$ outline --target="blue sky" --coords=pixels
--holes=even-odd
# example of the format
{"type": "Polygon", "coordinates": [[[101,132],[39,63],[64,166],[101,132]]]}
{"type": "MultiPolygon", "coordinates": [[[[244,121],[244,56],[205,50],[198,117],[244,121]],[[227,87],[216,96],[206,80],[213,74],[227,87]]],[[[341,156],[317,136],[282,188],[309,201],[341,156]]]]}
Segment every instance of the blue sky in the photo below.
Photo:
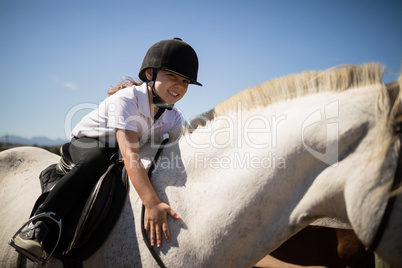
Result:
{"type": "Polygon", "coordinates": [[[401,70],[402,58],[402,0],[342,0],[338,1],[298,0],[248,0],[240,1],[198,0],[140,1],[116,0],[112,1],[10,0],[0,0],[0,135],[16,135],[28,138],[35,136],[46,136],[53,139],[60,138],[66,139],[66,133],[83,116],[106,97],[108,88],[118,83],[123,76],[130,76],[138,80],[138,73],[144,54],[151,45],[161,40],[178,37],[189,43],[197,52],[200,63],[198,79],[204,87],[190,86],[187,94],[177,105],[188,119],[207,110],[241,90],[257,85],[270,79],[307,70],[321,70],[345,63],[356,64],[377,61],[388,67],[385,82],[395,80],[401,70]],[[73,123],[66,127],[65,121],[73,123]]]}

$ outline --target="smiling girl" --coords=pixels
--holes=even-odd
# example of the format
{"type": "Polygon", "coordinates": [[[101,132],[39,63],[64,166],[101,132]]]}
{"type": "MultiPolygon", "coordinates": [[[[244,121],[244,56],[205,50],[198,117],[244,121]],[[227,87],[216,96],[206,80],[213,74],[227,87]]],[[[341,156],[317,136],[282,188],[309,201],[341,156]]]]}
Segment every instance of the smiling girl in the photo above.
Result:
{"type": "MultiPolygon", "coordinates": [[[[99,178],[106,170],[109,159],[117,150],[117,143],[123,158],[131,161],[125,161],[125,166],[131,181],[146,209],[146,221],[145,228],[150,237],[151,245],[161,247],[163,235],[169,243],[171,239],[167,220],[167,215],[179,220],[177,213],[165,203],[161,202],[151,184],[146,171],[139,159],[140,142],[144,142],[151,139],[160,139],[162,135],[182,126],[184,119],[182,115],[174,106],[186,93],[190,83],[202,86],[197,80],[198,66],[198,58],[192,47],[180,39],[176,38],[169,40],[163,40],[153,45],[146,53],[138,76],[144,83],[138,83],[132,80],[126,81],[108,91],[110,96],[101,103],[99,107],[84,117],[72,131],[69,151],[75,164],[71,171],[64,175],[51,191],[43,204],[39,206],[35,214],[50,212],[55,213],[57,218],[62,218],[72,208],[76,205],[76,200],[89,194],[99,178]]],[[[20,248],[39,258],[43,253],[43,247],[42,243],[48,232],[48,228],[45,222],[38,219],[35,224],[31,224],[15,238],[15,246],[20,248]]]]}

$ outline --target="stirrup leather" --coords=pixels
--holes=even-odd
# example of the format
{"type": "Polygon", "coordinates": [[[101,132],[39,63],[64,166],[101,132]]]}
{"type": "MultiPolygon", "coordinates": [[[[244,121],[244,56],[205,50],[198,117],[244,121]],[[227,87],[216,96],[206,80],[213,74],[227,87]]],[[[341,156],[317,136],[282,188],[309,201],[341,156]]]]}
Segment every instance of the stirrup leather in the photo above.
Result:
{"type": "Polygon", "coordinates": [[[59,243],[61,237],[62,227],[62,220],[57,220],[52,216],[56,215],[55,213],[51,212],[46,212],[34,216],[29,219],[14,235],[9,243],[9,245],[15,248],[17,252],[18,252],[26,257],[32,261],[33,261],[42,265],[46,264],[46,263],[52,255],[57,247],[59,243]],[[59,233],[57,241],[52,250],[50,254],[44,253],[45,256],[37,257],[32,254],[29,252],[15,245],[15,238],[20,234],[22,230],[32,222],[40,218],[44,218],[44,217],[48,218],[55,222],[58,226],[59,230],[59,233]]]}

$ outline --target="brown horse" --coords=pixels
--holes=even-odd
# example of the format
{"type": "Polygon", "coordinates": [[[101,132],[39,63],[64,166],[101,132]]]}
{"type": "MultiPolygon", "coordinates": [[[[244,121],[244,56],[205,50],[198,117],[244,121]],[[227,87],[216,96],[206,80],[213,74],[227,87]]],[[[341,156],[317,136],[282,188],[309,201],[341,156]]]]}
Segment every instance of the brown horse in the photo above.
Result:
{"type": "Polygon", "coordinates": [[[292,265],[290,264],[304,266],[316,266],[336,268],[343,268],[347,267],[356,268],[368,268],[375,267],[374,254],[365,250],[365,248],[352,230],[322,227],[308,226],[285,242],[268,256],[255,265],[255,267],[288,267],[292,265]]]}

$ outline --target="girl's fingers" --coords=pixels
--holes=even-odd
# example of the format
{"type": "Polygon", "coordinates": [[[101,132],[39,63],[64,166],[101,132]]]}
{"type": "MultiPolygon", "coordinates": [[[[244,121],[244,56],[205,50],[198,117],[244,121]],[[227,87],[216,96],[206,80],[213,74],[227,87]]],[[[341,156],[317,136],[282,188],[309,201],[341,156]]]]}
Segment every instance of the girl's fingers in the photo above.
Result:
{"type": "Polygon", "coordinates": [[[148,221],[146,221],[146,226],[145,227],[146,233],[148,236],[150,229],[149,225],[150,227],[150,225],[148,221]]]}
{"type": "Polygon", "coordinates": [[[164,234],[166,238],[166,240],[169,244],[171,240],[170,236],[170,232],[167,222],[166,222],[162,225],[162,229],[164,234]]]}
{"type": "Polygon", "coordinates": [[[168,216],[169,214],[172,218],[176,219],[180,219],[180,217],[174,210],[169,207],[169,209],[167,209],[167,210],[168,216]]]}
{"type": "Polygon", "coordinates": [[[175,219],[180,219],[179,215],[173,210],[168,206],[166,205],[167,206],[163,209],[166,213],[162,216],[160,223],[155,217],[154,220],[149,219],[146,221],[146,225],[145,229],[148,236],[149,234],[150,242],[151,246],[155,246],[156,243],[157,247],[161,247],[162,246],[163,236],[165,236],[167,242],[171,243],[171,237],[169,228],[167,220],[167,215],[168,215],[175,219]]]}
{"type": "Polygon", "coordinates": [[[157,247],[161,247],[162,243],[163,236],[162,235],[161,228],[157,225],[155,226],[156,230],[156,235],[157,243],[157,247]]]}
{"type": "Polygon", "coordinates": [[[154,246],[155,244],[155,228],[153,223],[149,223],[150,225],[150,242],[151,246],[154,246]]]}

